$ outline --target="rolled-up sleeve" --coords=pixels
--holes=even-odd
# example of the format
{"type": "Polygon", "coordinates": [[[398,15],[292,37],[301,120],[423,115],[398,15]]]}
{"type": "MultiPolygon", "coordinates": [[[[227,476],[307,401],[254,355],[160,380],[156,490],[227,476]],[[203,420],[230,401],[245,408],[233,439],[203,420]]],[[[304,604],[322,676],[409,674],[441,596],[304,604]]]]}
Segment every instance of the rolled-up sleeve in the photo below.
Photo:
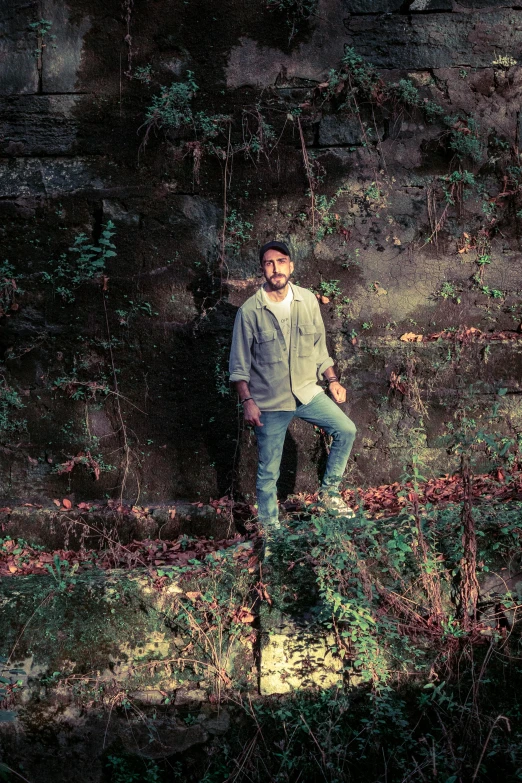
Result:
{"type": "Polygon", "coordinates": [[[326,341],[325,328],[320,309],[316,299],[313,312],[315,331],[315,354],[317,369],[317,380],[323,381],[323,374],[325,370],[334,365],[333,359],[329,356],[326,341]]]}
{"type": "Polygon", "coordinates": [[[237,313],[234,325],[229,365],[230,377],[230,382],[245,381],[250,382],[251,357],[251,351],[253,340],[253,333],[240,308],[237,313]]]}

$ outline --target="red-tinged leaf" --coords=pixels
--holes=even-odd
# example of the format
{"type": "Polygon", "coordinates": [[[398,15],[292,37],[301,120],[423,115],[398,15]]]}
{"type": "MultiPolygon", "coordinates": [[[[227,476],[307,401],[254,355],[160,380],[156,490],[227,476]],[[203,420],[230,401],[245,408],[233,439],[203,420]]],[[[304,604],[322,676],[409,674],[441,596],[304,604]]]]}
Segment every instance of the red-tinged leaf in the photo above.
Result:
{"type": "Polygon", "coordinates": [[[64,498],[62,501],[62,505],[67,509],[71,509],[72,508],[72,504],[70,500],[68,498],[64,498]]]}
{"type": "Polygon", "coordinates": [[[58,507],[61,507],[61,502],[57,499],[53,499],[53,503],[58,507]]]}

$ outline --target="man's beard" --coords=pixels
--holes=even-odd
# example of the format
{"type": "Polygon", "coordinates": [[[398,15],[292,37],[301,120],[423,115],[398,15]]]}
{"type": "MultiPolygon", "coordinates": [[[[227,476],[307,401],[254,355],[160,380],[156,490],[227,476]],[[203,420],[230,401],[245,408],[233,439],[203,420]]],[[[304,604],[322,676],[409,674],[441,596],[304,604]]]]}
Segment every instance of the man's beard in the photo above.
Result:
{"type": "Polygon", "coordinates": [[[270,287],[274,290],[280,290],[284,289],[288,282],[289,278],[284,275],[280,275],[276,276],[272,276],[268,281],[270,287]]]}

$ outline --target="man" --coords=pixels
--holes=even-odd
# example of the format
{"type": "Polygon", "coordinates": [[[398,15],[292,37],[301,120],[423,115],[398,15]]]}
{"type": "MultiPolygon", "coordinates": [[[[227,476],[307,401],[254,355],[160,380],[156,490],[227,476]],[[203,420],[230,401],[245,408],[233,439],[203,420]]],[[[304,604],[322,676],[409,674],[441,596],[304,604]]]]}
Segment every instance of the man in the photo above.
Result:
{"type": "Polygon", "coordinates": [[[259,453],[257,480],[258,519],[268,540],[280,528],[277,501],[277,483],[286,431],[294,416],[323,428],[333,439],[320,492],[320,505],[339,514],[353,516],[353,511],[343,502],[338,489],[355,437],[356,429],[353,423],[336,404],[346,402],[346,390],[338,381],[333,368],[334,363],[327,351],[324,326],[317,299],[313,293],[289,282],[294,269],[287,244],[271,240],[260,249],[260,262],[264,283],[257,293],[248,299],[238,311],[234,327],[230,360],[230,381],[234,383],[244,410],[244,422],[255,427],[259,453]],[[328,384],[329,398],[317,383],[324,378],[328,384]]]}

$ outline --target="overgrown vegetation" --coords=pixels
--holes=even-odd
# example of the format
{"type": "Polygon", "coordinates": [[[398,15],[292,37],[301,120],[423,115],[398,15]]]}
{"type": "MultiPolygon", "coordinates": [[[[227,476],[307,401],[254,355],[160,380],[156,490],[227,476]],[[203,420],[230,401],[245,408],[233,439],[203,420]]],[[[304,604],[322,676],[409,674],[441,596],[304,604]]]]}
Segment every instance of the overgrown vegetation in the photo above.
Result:
{"type": "Polygon", "coordinates": [[[51,284],[56,293],[68,303],[73,303],[75,299],[75,292],[83,284],[94,281],[102,282],[103,275],[106,269],[106,262],[111,258],[116,256],[115,245],[111,240],[115,233],[115,227],[110,219],[102,228],[100,237],[95,245],[83,232],[77,235],[69,249],[69,253],[62,253],[58,259],[54,259],[48,262],[48,270],[41,273],[42,279],[45,283],[51,284]]]}
{"type": "Polygon", "coordinates": [[[19,393],[7,384],[5,378],[1,378],[0,387],[0,443],[5,444],[13,443],[13,439],[18,437],[26,431],[27,423],[25,419],[19,418],[18,412],[25,407],[19,393]]]}
{"type": "MultiPolygon", "coordinates": [[[[449,150],[460,159],[480,160],[483,148],[477,123],[472,117],[453,116],[445,115],[444,108],[435,102],[422,98],[418,89],[410,79],[401,79],[396,83],[386,84],[373,66],[369,64],[351,47],[346,47],[340,68],[330,70],[328,81],[317,88],[318,98],[324,101],[333,101],[338,111],[347,111],[359,116],[361,112],[361,103],[368,102],[380,108],[388,106],[390,111],[416,111],[422,114],[428,122],[442,121],[447,129],[441,136],[441,143],[446,143],[449,150]]],[[[364,137],[365,129],[361,122],[361,129],[364,137]]]]}

